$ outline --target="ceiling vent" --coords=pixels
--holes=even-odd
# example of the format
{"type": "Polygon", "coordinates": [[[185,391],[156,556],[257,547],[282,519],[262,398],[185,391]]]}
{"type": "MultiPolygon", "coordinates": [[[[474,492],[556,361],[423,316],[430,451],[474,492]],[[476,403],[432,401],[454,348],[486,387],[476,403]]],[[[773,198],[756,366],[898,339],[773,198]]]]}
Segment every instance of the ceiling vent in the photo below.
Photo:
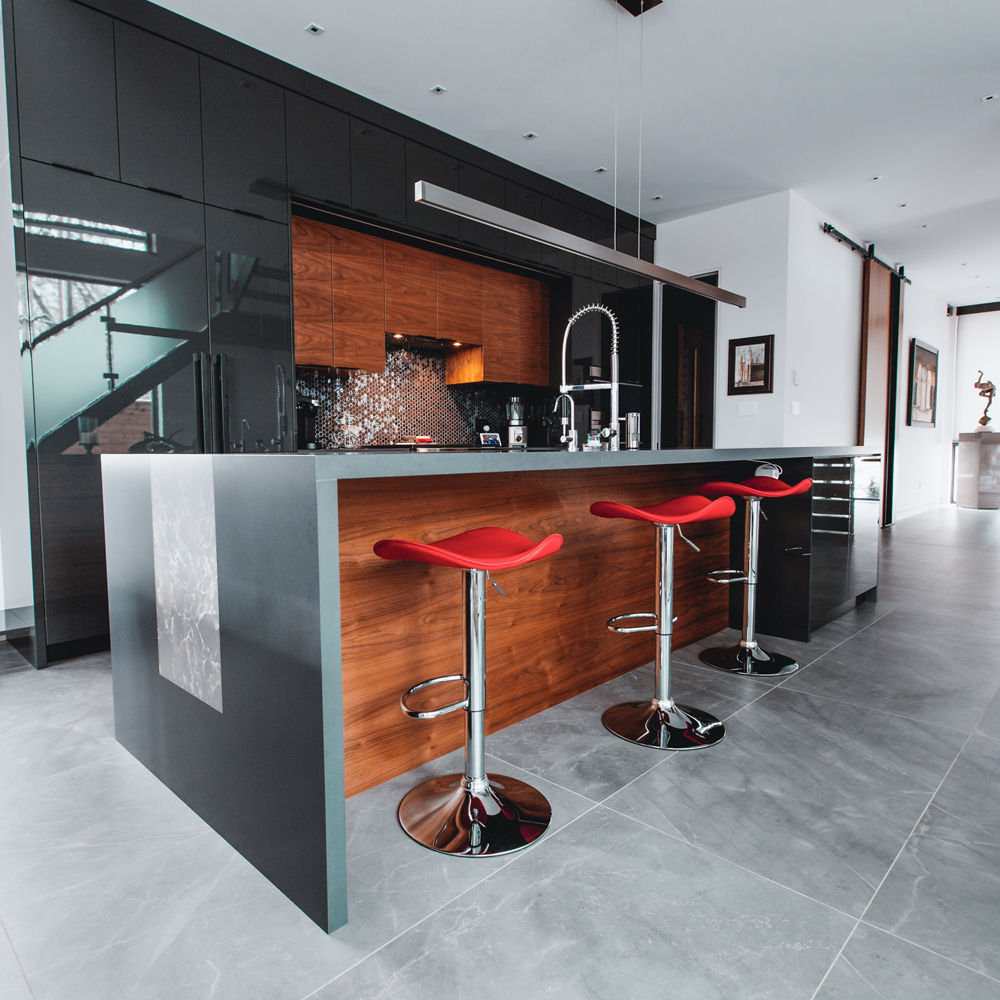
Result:
{"type": "Polygon", "coordinates": [[[662,0],[617,0],[617,3],[634,16],[636,17],[662,3],[662,0]]]}

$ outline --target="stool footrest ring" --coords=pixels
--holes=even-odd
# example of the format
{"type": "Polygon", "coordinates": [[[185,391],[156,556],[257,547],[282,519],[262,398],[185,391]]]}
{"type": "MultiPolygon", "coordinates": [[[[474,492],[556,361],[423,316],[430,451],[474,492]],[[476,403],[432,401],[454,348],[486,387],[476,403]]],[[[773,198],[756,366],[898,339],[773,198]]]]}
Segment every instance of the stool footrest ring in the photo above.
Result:
{"type": "Polygon", "coordinates": [[[735,569],[712,570],[706,574],[706,578],[709,582],[726,585],[736,583],[746,582],[748,578],[746,574],[743,570],[735,569]]]}
{"type": "Polygon", "coordinates": [[[433,719],[457,710],[466,708],[469,702],[468,695],[462,700],[438,709],[423,711],[416,711],[409,708],[406,703],[409,697],[422,689],[439,684],[451,682],[461,682],[468,693],[468,683],[464,675],[448,675],[425,680],[412,687],[403,694],[400,699],[400,707],[407,716],[417,719],[433,719]]]}
{"type": "Polygon", "coordinates": [[[634,613],[618,615],[613,617],[607,621],[606,626],[608,630],[623,634],[628,634],[646,632],[656,632],[658,625],[658,614],[651,612],[646,613],[634,613]],[[652,624],[636,626],[623,626],[616,623],[624,621],[638,619],[651,620],[652,624]]]}

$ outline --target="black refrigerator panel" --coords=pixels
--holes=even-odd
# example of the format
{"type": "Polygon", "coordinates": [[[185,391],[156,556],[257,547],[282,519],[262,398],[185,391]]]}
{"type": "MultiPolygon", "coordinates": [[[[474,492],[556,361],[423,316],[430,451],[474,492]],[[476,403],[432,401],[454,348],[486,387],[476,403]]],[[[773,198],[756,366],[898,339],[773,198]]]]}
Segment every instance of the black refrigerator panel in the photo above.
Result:
{"type": "Polygon", "coordinates": [[[201,64],[202,137],[204,161],[205,201],[210,204],[265,217],[280,222],[286,222],[288,215],[285,135],[284,92],[279,86],[202,55],[201,64]]]}
{"type": "Polygon", "coordinates": [[[286,91],[285,98],[288,164],[288,184],[291,195],[307,201],[327,204],[337,207],[349,207],[351,203],[351,169],[350,118],[345,113],[291,91],[286,91]]]}
{"type": "Polygon", "coordinates": [[[35,566],[43,571],[45,641],[51,655],[82,651],[90,644],[100,645],[108,631],[100,463],[101,454],[143,451],[196,451],[199,405],[195,390],[193,356],[207,348],[206,262],[203,206],[130,186],[25,160],[23,167],[24,210],[18,221],[24,244],[22,283],[32,383],[34,446],[28,449],[36,486],[34,502],[40,528],[33,536],[35,566]]]}
{"type": "MultiPolygon", "coordinates": [[[[406,224],[406,187],[405,144],[401,137],[382,128],[357,119],[351,119],[351,191],[352,207],[356,212],[383,222],[406,224]]],[[[412,199],[412,187],[408,198],[412,199]]]]}
{"type": "Polygon", "coordinates": [[[197,54],[186,48],[121,22],[115,22],[115,53],[117,72],[118,116],[122,181],[167,192],[202,202],[204,195],[203,183],[199,62],[197,54]]]}
{"type": "Polygon", "coordinates": [[[68,0],[16,0],[13,19],[16,50],[16,75],[18,95],[21,155],[117,179],[119,174],[115,73],[114,32],[112,18],[68,0]]]}
{"type": "Polygon", "coordinates": [[[452,214],[414,201],[415,181],[422,180],[452,191],[460,191],[460,162],[451,157],[413,141],[405,141],[406,180],[404,190],[406,202],[406,220],[409,227],[417,231],[430,234],[454,242],[460,240],[460,219],[452,214]]]}
{"type": "Polygon", "coordinates": [[[294,372],[292,350],[288,228],[279,224],[209,207],[206,211],[211,346],[206,377],[210,384],[213,450],[224,452],[275,452],[293,449],[294,407],[294,372]]]}

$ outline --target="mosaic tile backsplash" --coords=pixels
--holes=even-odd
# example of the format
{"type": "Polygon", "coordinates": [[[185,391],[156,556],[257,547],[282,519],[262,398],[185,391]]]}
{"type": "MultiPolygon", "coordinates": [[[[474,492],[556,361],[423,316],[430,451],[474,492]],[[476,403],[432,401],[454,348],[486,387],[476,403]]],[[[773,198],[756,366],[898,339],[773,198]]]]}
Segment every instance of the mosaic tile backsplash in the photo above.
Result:
{"type": "Polygon", "coordinates": [[[472,444],[478,421],[488,421],[495,430],[506,426],[505,406],[507,395],[497,387],[446,385],[445,348],[422,347],[418,350],[387,340],[386,349],[386,369],[384,373],[353,372],[349,374],[318,369],[297,368],[296,387],[298,394],[320,401],[316,435],[318,448],[390,445],[408,436],[429,435],[442,444],[472,444]]]}

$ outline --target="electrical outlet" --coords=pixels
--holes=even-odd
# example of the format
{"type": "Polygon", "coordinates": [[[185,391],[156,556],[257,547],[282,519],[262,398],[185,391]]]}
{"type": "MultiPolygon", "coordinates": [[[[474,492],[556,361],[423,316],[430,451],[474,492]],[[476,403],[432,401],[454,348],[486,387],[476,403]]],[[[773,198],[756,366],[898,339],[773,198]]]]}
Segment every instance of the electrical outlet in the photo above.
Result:
{"type": "Polygon", "coordinates": [[[791,400],[791,415],[801,415],[801,404],[799,400],[791,400]]]}

